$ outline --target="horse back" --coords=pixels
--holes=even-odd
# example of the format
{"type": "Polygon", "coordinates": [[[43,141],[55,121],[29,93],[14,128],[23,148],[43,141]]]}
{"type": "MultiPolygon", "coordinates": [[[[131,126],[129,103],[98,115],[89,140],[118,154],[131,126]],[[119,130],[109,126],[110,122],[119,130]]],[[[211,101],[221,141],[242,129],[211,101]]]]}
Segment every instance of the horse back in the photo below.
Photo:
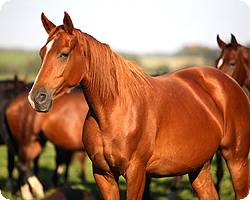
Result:
{"type": "MultiPolygon", "coordinates": [[[[172,74],[173,78],[184,82],[189,85],[190,88],[200,88],[192,91],[204,101],[204,105],[210,98],[212,101],[210,107],[215,109],[219,114],[221,118],[220,122],[223,126],[223,134],[225,134],[229,131],[228,129],[236,126],[238,122],[244,122],[250,118],[250,109],[248,97],[242,89],[235,80],[218,70],[213,68],[205,67],[195,67],[191,68],[187,68],[183,70],[178,71],[172,74]]],[[[243,123],[247,125],[249,123],[243,123]]]]}
{"type": "MultiPolygon", "coordinates": [[[[158,78],[161,85],[165,85],[165,89],[167,93],[171,92],[174,93],[180,90],[185,90],[200,99],[206,103],[206,101],[212,100],[213,104],[223,117],[224,120],[226,116],[230,114],[233,116],[238,115],[246,117],[249,116],[250,107],[249,106],[249,102],[247,96],[240,86],[239,86],[235,80],[216,69],[208,67],[193,67],[189,68],[186,68],[164,76],[158,78]],[[242,114],[239,110],[245,111],[242,114]],[[167,84],[162,84],[163,81],[167,84]]],[[[208,106],[213,107],[212,104],[208,106]]]]}

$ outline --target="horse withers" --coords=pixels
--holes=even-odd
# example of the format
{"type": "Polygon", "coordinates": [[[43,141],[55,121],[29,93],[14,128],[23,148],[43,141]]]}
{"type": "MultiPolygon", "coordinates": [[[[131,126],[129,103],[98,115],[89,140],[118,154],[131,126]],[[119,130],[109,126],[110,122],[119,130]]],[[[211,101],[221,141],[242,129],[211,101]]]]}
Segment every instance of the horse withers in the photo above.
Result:
{"type": "Polygon", "coordinates": [[[118,176],[124,176],[127,184],[127,199],[141,199],[147,177],[158,177],[188,174],[191,183],[200,199],[219,199],[210,172],[210,160],[218,148],[227,162],[232,178],[236,199],[241,199],[249,197],[249,176],[248,157],[250,141],[250,125],[248,120],[250,116],[250,109],[247,97],[238,85],[230,78],[221,72],[212,68],[204,67],[197,67],[189,68],[158,77],[151,77],[143,73],[139,67],[113,52],[109,46],[98,41],[93,37],[74,28],[73,24],[68,14],[65,12],[63,25],[57,27],[42,14],[42,21],[45,29],[49,35],[47,42],[40,52],[42,64],[28,98],[32,107],[38,111],[47,112],[51,109],[52,102],[58,97],[68,91],[73,87],[80,84],[89,107],[89,111],[84,125],[83,142],[87,153],[93,164],[93,174],[104,199],[119,199],[118,176]]]}

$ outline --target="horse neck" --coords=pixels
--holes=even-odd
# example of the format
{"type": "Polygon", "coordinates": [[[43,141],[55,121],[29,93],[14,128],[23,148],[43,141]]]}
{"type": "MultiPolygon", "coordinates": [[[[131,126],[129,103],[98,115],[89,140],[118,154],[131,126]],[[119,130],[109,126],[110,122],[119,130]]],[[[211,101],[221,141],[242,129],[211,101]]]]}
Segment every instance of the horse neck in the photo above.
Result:
{"type": "Polygon", "coordinates": [[[250,72],[249,68],[250,64],[249,60],[250,56],[250,52],[248,48],[244,47],[240,47],[242,48],[238,51],[236,67],[232,75],[232,76],[242,87],[248,78],[250,74],[248,73],[250,72]]]}
{"type": "Polygon", "coordinates": [[[236,80],[237,83],[241,86],[243,86],[244,83],[246,78],[246,72],[244,67],[242,63],[241,63],[239,64],[238,64],[232,74],[232,78],[236,80]]]}
{"type": "Polygon", "coordinates": [[[90,108],[92,107],[95,109],[98,107],[109,107],[117,103],[121,104],[126,102],[131,99],[137,100],[144,97],[142,96],[145,94],[145,90],[150,84],[150,78],[145,74],[134,64],[124,59],[119,55],[113,52],[108,45],[101,43],[92,37],[85,34],[84,37],[85,44],[83,45],[88,47],[87,50],[88,63],[87,70],[88,77],[83,79],[81,83],[85,96],[90,108]]]}

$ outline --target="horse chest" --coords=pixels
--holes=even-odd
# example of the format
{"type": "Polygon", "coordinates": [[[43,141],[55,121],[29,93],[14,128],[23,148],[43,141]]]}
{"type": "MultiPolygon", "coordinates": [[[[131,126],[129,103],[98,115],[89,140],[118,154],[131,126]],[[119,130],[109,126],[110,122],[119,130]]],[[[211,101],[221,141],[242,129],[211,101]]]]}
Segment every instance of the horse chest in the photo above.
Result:
{"type": "Polygon", "coordinates": [[[114,169],[120,173],[122,174],[127,167],[128,163],[126,150],[124,142],[123,144],[117,141],[115,137],[106,136],[103,132],[101,132],[99,127],[96,122],[92,117],[89,117],[85,122],[83,138],[83,142],[86,150],[90,158],[96,167],[97,167],[105,171],[110,171],[114,169]]]}

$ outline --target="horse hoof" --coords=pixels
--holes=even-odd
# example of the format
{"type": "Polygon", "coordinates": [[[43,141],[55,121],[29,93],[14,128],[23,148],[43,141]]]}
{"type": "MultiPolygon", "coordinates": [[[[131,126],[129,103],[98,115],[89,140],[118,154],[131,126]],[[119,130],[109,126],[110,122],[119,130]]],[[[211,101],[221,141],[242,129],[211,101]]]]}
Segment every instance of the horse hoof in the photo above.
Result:
{"type": "Polygon", "coordinates": [[[32,194],[31,193],[29,187],[30,186],[26,183],[25,185],[22,185],[20,189],[22,198],[24,200],[32,200],[33,198],[32,194]]]}

